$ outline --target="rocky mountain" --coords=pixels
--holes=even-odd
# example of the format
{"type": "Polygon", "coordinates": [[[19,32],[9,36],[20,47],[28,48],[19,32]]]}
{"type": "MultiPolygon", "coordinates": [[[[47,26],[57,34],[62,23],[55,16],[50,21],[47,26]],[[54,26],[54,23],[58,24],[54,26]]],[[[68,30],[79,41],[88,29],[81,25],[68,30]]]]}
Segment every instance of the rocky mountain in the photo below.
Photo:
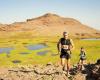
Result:
{"type": "Polygon", "coordinates": [[[0,24],[0,33],[4,32],[2,33],[10,32],[8,33],[13,32],[30,32],[31,35],[31,32],[33,36],[41,35],[44,36],[55,36],[62,35],[60,34],[64,31],[67,31],[74,36],[84,36],[82,37],[86,36],[85,37],[89,36],[94,37],[99,37],[100,33],[100,31],[92,28],[88,26],[83,24],[75,19],[71,18],[65,18],[55,14],[48,13],[44,15],[36,18],[28,19],[27,18],[26,22],[16,22],[12,24],[6,25],[0,24]]]}

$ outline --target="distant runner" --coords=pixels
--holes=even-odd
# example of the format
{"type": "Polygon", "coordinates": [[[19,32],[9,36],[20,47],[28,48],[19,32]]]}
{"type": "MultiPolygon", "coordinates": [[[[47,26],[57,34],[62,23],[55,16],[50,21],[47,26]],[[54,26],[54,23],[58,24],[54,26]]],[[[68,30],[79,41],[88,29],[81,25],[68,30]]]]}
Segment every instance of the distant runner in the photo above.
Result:
{"type": "Polygon", "coordinates": [[[81,47],[80,53],[80,57],[78,69],[81,70],[83,69],[83,66],[86,62],[85,63],[86,59],[86,53],[83,47],[81,47]]]}
{"type": "Polygon", "coordinates": [[[72,50],[74,46],[73,47],[73,43],[72,39],[68,38],[68,32],[63,32],[63,38],[60,38],[60,39],[57,45],[58,49],[58,54],[60,54],[61,62],[62,67],[63,65],[63,69],[65,72],[65,68],[67,65],[67,74],[69,74],[70,66],[71,50],[72,50]]]}

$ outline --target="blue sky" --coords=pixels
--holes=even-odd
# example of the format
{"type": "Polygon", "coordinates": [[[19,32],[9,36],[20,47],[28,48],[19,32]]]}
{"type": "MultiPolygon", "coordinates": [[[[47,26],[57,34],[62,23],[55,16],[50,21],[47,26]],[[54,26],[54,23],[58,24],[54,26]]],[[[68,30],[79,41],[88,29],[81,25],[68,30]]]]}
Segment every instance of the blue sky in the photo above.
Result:
{"type": "Polygon", "coordinates": [[[37,17],[49,12],[50,13],[55,13],[61,16],[66,17],[74,18],[80,21],[84,24],[88,25],[96,29],[99,29],[100,31],[100,0],[0,0],[0,23],[9,23],[25,21],[26,19],[31,18],[37,17]]]}

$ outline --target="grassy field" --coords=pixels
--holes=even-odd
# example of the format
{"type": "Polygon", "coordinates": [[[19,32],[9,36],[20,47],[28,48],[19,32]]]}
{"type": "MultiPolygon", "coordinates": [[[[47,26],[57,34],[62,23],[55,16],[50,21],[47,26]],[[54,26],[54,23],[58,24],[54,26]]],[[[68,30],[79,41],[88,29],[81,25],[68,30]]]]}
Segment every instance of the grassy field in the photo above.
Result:
{"type": "MultiPolygon", "coordinates": [[[[0,53],[0,67],[5,67],[14,66],[23,65],[32,64],[30,65],[37,64],[45,64],[49,62],[51,62],[55,63],[60,61],[59,55],[53,56],[50,54],[54,53],[52,54],[57,54],[57,50],[56,46],[57,42],[60,37],[33,37],[35,38],[23,39],[10,38],[4,39],[0,39],[0,48],[5,47],[14,47],[14,50],[11,51],[8,58],[7,55],[4,51],[4,53],[0,53]],[[37,44],[39,43],[45,43],[48,47],[38,50],[29,50],[24,46],[31,44],[29,45],[33,44],[37,44]],[[44,55],[37,55],[37,52],[43,51],[47,50],[51,51],[44,55]],[[16,64],[11,61],[15,61],[13,60],[19,60],[22,62],[20,63],[16,63],[16,64]],[[23,55],[19,53],[24,53],[22,52],[26,52],[31,54],[23,54],[23,55]]],[[[77,63],[79,59],[80,48],[82,45],[85,49],[87,54],[87,62],[95,62],[99,57],[100,59],[100,40],[85,40],[73,39],[74,45],[75,45],[75,49],[72,52],[72,56],[71,60],[72,64],[73,64],[77,63]]]]}

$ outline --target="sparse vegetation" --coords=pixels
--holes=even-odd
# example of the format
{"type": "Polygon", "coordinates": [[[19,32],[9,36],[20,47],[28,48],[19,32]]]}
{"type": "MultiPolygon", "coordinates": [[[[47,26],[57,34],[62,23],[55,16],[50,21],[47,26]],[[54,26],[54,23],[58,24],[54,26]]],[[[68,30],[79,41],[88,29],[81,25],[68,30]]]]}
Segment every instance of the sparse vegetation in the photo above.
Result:
{"type": "MultiPolygon", "coordinates": [[[[59,55],[53,56],[51,55],[53,54],[57,54],[57,50],[56,45],[57,42],[60,37],[59,36],[57,37],[39,37],[41,36],[27,39],[15,39],[17,38],[13,39],[15,38],[11,39],[12,38],[6,39],[0,39],[0,47],[14,47],[14,50],[11,51],[10,54],[7,55],[6,53],[0,53],[0,64],[1,68],[3,65],[3,67],[16,66],[22,64],[20,65],[35,64],[45,64],[49,62],[51,62],[55,63],[60,61],[59,55]],[[29,44],[37,44],[39,43],[45,43],[48,47],[38,50],[28,50],[25,46],[29,44]],[[46,54],[42,56],[41,55],[37,55],[37,52],[44,51],[47,50],[51,51],[46,54]],[[11,61],[15,61],[13,60],[18,60],[22,62],[20,63],[16,63],[16,64],[11,61]],[[19,53],[24,53],[22,52],[30,53],[28,54],[21,54],[19,53]]],[[[100,40],[91,40],[93,41],[85,40],[73,39],[75,45],[75,49],[72,52],[72,64],[74,64],[78,62],[79,58],[79,54],[80,50],[79,52],[81,46],[84,46],[85,50],[86,48],[87,56],[87,62],[95,62],[99,57],[100,59],[100,40]]]]}

